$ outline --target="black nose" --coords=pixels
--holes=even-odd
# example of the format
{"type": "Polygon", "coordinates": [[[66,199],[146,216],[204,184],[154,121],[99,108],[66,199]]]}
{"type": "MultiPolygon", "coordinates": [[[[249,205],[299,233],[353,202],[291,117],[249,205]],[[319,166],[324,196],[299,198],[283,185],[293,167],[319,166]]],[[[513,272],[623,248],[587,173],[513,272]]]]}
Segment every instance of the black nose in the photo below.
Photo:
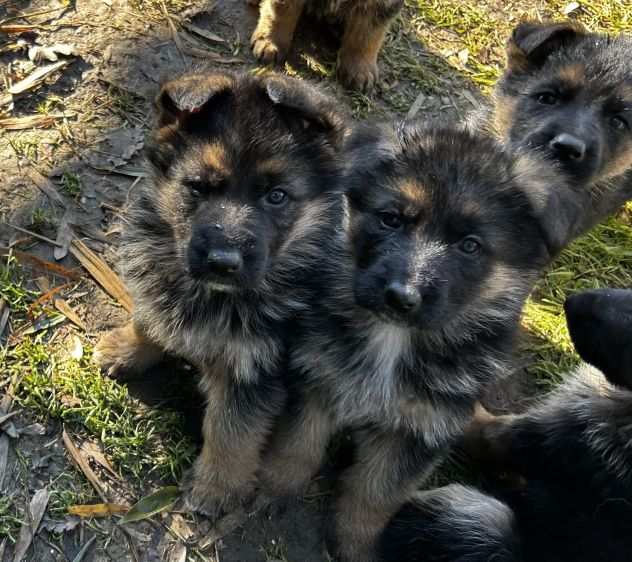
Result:
{"type": "Polygon", "coordinates": [[[210,272],[221,275],[232,275],[240,271],[243,265],[243,260],[241,252],[235,249],[230,249],[226,250],[211,250],[207,256],[207,262],[210,272]]]}
{"type": "Polygon", "coordinates": [[[586,144],[580,139],[568,133],[562,133],[553,138],[550,142],[549,145],[552,150],[561,157],[580,162],[584,159],[586,152],[586,144]]]}
{"type": "Polygon", "coordinates": [[[399,312],[409,312],[416,308],[421,302],[421,296],[416,288],[409,285],[405,285],[399,282],[392,282],[385,288],[385,303],[392,309],[399,312]]]}

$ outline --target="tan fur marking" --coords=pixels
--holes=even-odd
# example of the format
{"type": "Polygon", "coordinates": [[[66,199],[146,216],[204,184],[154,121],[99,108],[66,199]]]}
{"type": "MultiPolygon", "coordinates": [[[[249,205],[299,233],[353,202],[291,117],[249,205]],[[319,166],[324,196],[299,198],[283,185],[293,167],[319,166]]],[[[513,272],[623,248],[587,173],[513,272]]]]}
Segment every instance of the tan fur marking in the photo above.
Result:
{"type": "Polygon", "coordinates": [[[514,119],[517,102],[518,101],[508,96],[502,96],[497,93],[495,101],[494,124],[497,133],[503,138],[507,137],[510,130],[514,122],[514,119]]]}
{"type": "Polygon", "coordinates": [[[605,180],[612,179],[618,176],[620,176],[632,169],[632,142],[628,141],[621,151],[615,157],[611,159],[605,167],[601,175],[600,180],[605,180]]]}
{"type": "Polygon", "coordinates": [[[585,67],[583,64],[575,63],[562,68],[559,72],[558,76],[562,80],[569,86],[575,88],[581,87],[585,81],[585,67]]]}
{"type": "Polygon", "coordinates": [[[425,206],[428,202],[428,197],[427,192],[423,185],[413,179],[407,178],[399,185],[398,192],[404,195],[409,202],[417,206],[425,206]]]}
{"type": "Polygon", "coordinates": [[[506,50],[507,60],[507,66],[511,71],[523,72],[527,70],[529,66],[528,60],[526,55],[522,49],[518,47],[512,38],[510,38],[507,44],[506,50]]]}
{"type": "Polygon", "coordinates": [[[256,170],[257,174],[261,175],[272,174],[281,174],[287,169],[288,165],[287,161],[277,158],[263,161],[256,164],[256,170]]]}
{"type": "Polygon", "coordinates": [[[287,56],[298,20],[303,10],[305,0],[262,0],[260,4],[260,13],[257,26],[251,38],[251,44],[255,57],[265,64],[282,62],[287,56]]]}
{"type": "Polygon", "coordinates": [[[224,146],[218,143],[212,143],[204,146],[202,154],[202,160],[206,166],[213,169],[216,172],[228,176],[230,173],[230,164],[228,155],[224,146]]]}

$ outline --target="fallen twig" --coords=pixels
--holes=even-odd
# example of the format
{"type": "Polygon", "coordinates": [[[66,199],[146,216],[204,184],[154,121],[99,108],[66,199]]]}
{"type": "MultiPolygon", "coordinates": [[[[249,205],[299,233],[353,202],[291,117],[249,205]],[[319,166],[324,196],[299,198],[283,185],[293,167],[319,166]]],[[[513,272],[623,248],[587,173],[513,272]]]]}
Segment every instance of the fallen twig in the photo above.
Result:
{"type": "Polygon", "coordinates": [[[47,128],[53,126],[57,120],[71,117],[75,114],[67,113],[52,113],[47,115],[33,115],[21,117],[12,117],[0,118],[0,129],[11,130],[19,130],[39,128],[47,128]]]}
{"type": "Polygon", "coordinates": [[[26,78],[14,84],[8,89],[8,93],[15,95],[19,94],[34,88],[44,82],[49,75],[66,66],[73,62],[70,60],[63,60],[37,69],[26,78]]]}
{"type": "Polygon", "coordinates": [[[85,244],[78,240],[73,240],[70,249],[71,252],[107,293],[117,300],[128,312],[131,312],[133,307],[132,300],[127,290],[116,273],[108,266],[106,262],[89,249],[85,244]]]}

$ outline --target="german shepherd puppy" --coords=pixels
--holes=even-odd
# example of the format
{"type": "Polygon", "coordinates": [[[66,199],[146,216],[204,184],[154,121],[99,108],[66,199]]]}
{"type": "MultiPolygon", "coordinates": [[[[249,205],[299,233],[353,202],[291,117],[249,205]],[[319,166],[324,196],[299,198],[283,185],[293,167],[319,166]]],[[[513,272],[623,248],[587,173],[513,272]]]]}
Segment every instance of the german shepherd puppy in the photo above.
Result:
{"type": "Polygon", "coordinates": [[[274,419],[286,402],[282,379],[285,353],[284,322],[304,309],[305,303],[297,279],[311,270],[328,235],[330,196],[340,174],[338,161],[345,125],[337,103],[301,81],[274,75],[259,76],[219,74],[190,74],[164,84],[157,99],[160,126],[154,131],[147,155],[153,167],[153,180],[144,188],[128,213],[121,263],[134,301],[133,321],[107,334],[96,347],[97,362],[114,376],[124,371],[144,371],[167,353],[182,357],[198,368],[207,405],[203,425],[203,448],[193,467],[189,502],[191,507],[214,515],[247,495],[253,485],[261,451],[274,419]]]}
{"type": "Polygon", "coordinates": [[[507,45],[507,67],[495,90],[491,122],[495,131],[512,150],[527,149],[539,152],[565,172],[571,181],[591,191],[592,199],[589,209],[570,233],[573,238],[583,233],[615,211],[632,196],[632,56],[632,37],[624,35],[610,36],[587,32],[574,22],[544,23],[525,22],[516,27],[507,45]]]}
{"type": "Polygon", "coordinates": [[[606,289],[585,292],[569,297],[565,307],[570,334],[579,356],[593,365],[584,364],[540,404],[522,415],[479,419],[466,434],[467,447],[483,472],[485,485],[491,496],[470,488],[452,486],[419,494],[416,504],[410,504],[393,520],[381,541],[382,556],[386,562],[440,560],[552,562],[623,562],[629,560],[632,547],[630,524],[632,517],[632,291],[606,289]]]}
{"type": "MultiPolygon", "coordinates": [[[[377,82],[379,74],[377,62],[378,55],[391,22],[398,14],[403,4],[403,0],[260,0],[260,14],[257,26],[251,38],[251,44],[255,57],[265,64],[281,63],[287,56],[299,17],[305,11],[320,19],[333,19],[341,22],[344,29],[338,57],[337,73],[340,81],[347,87],[363,91],[370,91],[377,82]]],[[[259,0],[255,0],[250,3],[258,4],[259,0]]]]}
{"type": "Polygon", "coordinates": [[[375,559],[375,543],[384,526],[471,420],[475,404],[488,384],[507,370],[522,305],[538,275],[559,249],[558,240],[566,237],[564,216],[578,212],[575,193],[568,202],[557,173],[531,156],[508,157],[493,140],[456,131],[424,129],[415,124],[359,127],[348,144],[343,228],[323,249],[322,274],[314,281],[315,303],[299,320],[301,326],[292,351],[289,412],[275,432],[262,469],[262,480],[276,493],[298,493],[320,466],[330,435],[339,428],[351,428],[357,442],[356,460],[343,477],[335,504],[334,549],[343,562],[369,562],[375,559]]]}

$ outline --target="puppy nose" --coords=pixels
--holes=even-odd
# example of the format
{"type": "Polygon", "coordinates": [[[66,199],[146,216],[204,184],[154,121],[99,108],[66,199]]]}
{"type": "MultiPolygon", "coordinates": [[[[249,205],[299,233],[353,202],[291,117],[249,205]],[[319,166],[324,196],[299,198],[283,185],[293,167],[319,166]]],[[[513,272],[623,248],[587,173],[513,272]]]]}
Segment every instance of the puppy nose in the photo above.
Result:
{"type": "Polygon", "coordinates": [[[385,288],[385,301],[387,305],[394,310],[405,313],[411,311],[419,305],[421,301],[421,296],[415,287],[396,282],[392,282],[385,288]]]}
{"type": "Polygon", "coordinates": [[[211,272],[221,275],[231,275],[237,273],[242,267],[243,263],[243,259],[240,251],[235,249],[229,249],[227,250],[211,250],[207,256],[207,263],[211,272]]]}
{"type": "Polygon", "coordinates": [[[549,144],[550,148],[556,153],[563,157],[576,161],[582,161],[586,152],[586,144],[580,139],[568,133],[562,133],[552,139],[549,144]]]}

